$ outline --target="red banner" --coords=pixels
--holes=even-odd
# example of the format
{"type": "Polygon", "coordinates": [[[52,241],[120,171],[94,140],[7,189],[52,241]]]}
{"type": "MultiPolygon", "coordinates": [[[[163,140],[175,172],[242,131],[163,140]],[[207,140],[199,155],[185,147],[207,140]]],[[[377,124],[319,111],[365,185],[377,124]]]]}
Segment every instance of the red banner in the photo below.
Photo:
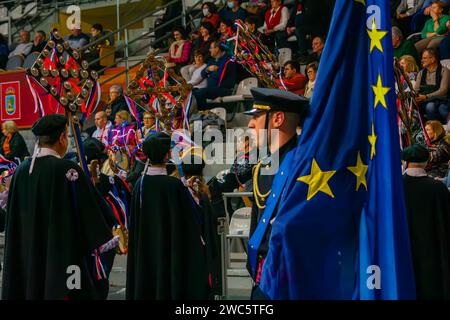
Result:
{"type": "MultiPolygon", "coordinates": [[[[25,71],[14,71],[10,72],[1,72],[0,75],[0,117],[1,122],[8,120],[12,120],[15,121],[19,128],[30,128],[36,120],[38,120],[41,116],[39,108],[36,109],[34,97],[27,80],[25,71]]],[[[57,113],[64,114],[64,108],[50,95],[46,93],[34,79],[30,76],[30,82],[35,89],[36,97],[39,97],[42,103],[44,114],[48,114],[57,113]]]]}

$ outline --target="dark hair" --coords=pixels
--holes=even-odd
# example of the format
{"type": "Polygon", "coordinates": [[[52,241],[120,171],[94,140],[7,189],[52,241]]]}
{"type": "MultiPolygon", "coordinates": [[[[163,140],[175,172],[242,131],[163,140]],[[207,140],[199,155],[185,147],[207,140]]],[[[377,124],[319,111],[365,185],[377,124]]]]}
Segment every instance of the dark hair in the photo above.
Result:
{"type": "Polygon", "coordinates": [[[46,34],[43,30],[39,30],[35,32],[38,33],[42,36],[45,41],[46,37],[46,34]]]}
{"type": "Polygon", "coordinates": [[[217,12],[217,8],[215,4],[212,2],[204,2],[202,5],[202,10],[205,5],[207,5],[209,9],[209,11],[212,15],[213,14],[217,12]]]}
{"type": "Polygon", "coordinates": [[[259,17],[255,15],[251,15],[246,17],[245,22],[249,23],[250,24],[254,24],[256,27],[259,23],[259,17]]]}
{"type": "Polygon", "coordinates": [[[320,39],[322,44],[325,44],[326,39],[325,38],[323,35],[317,35],[313,37],[313,39],[314,41],[314,38],[318,38],[320,39]]]}
{"type": "Polygon", "coordinates": [[[201,28],[202,27],[208,30],[209,34],[212,35],[215,33],[215,29],[213,25],[209,22],[204,22],[201,24],[201,28]]]}
{"type": "Polygon", "coordinates": [[[194,51],[193,57],[198,56],[202,56],[204,61],[205,59],[206,61],[206,56],[205,52],[199,49],[198,49],[194,51]]]}
{"type": "Polygon", "coordinates": [[[219,48],[221,52],[223,52],[227,49],[226,48],[223,43],[219,40],[215,40],[210,43],[215,45],[214,46],[219,48]]]}
{"type": "Polygon", "coordinates": [[[7,43],[7,40],[4,35],[0,33],[0,45],[5,44],[7,45],[8,41],[7,43]]]}
{"type": "Polygon", "coordinates": [[[298,62],[294,60],[290,60],[284,63],[284,67],[287,67],[285,66],[289,65],[298,72],[300,71],[300,66],[298,62]]]}
{"type": "Polygon", "coordinates": [[[422,54],[426,52],[430,55],[435,58],[438,63],[440,59],[439,57],[439,54],[437,50],[433,48],[428,48],[424,50],[422,54]]]}
{"type": "Polygon", "coordinates": [[[92,28],[98,30],[99,32],[103,32],[103,26],[101,24],[97,23],[95,24],[94,25],[93,23],[92,28]]]}
{"type": "Polygon", "coordinates": [[[186,30],[182,27],[178,26],[173,29],[172,33],[175,33],[177,30],[181,35],[182,39],[185,40],[187,39],[187,34],[186,30]]]}
{"type": "Polygon", "coordinates": [[[46,145],[51,146],[55,145],[58,141],[61,135],[66,133],[66,130],[60,131],[59,130],[47,136],[39,136],[39,146],[41,146],[46,145]]]}

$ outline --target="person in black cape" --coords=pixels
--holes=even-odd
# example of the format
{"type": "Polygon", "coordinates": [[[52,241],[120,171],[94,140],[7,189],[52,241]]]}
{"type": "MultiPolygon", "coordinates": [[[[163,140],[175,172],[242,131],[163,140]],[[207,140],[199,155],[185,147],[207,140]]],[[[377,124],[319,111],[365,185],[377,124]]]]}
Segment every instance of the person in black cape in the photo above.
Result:
{"type": "Polygon", "coordinates": [[[197,222],[191,197],[188,190],[179,179],[167,175],[165,164],[169,158],[170,146],[170,137],[163,133],[158,133],[147,138],[143,144],[143,151],[152,165],[145,170],[144,175],[138,180],[132,193],[131,212],[129,227],[129,234],[126,291],[126,298],[131,300],[152,299],[207,299],[209,294],[208,275],[200,228],[197,222]]]}
{"type": "Polygon", "coordinates": [[[114,259],[114,252],[110,251],[93,258],[93,252],[112,240],[112,231],[105,221],[105,216],[110,215],[109,210],[87,177],[76,163],[61,159],[67,150],[68,143],[67,132],[67,118],[61,115],[47,115],[38,120],[32,127],[32,131],[38,138],[38,145],[32,158],[25,161],[15,171],[10,187],[7,206],[2,299],[40,299],[59,300],[86,299],[106,299],[109,288],[107,277],[114,259]],[[103,269],[94,269],[94,262],[101,262],[103,269]]]}
{"type": "Polygon", "coordinates": [[[402,160],[406,161],[408,165],[403,178],[409,231],[416,288],[416,299],[450,299],[450,199],[448,190],[443,183],[427,176],[425,169],[430,156],[428,151],[423,145],[414,145],[404,149],[402,153],[402,160]]]}

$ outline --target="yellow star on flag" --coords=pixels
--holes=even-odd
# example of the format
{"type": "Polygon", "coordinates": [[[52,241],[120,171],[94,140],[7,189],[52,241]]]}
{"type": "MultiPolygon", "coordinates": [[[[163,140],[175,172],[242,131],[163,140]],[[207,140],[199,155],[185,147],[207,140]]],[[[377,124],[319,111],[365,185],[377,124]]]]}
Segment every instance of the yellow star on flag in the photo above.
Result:
{"type": "Polygon", "coordinates": [[[370,158],[373,159],[373,157],[376,153],[376,146],[377,136],[375,134],[374,129],[374,125],[372,122],[372,134],[368,136],[368,139],[371,145],[371,153],[370,158]]]}
{"type": "Polygon", "coordinates": [[[355,2],[363,4],[365,7],[365,0],[355,0],[355,2]]]}
{"type": "Polygon", "coordinates": [[[370,38],[370,53],[372,53],[375,47],[380,50],[381,53],[383,53],[383,49],[381,41],[388,33],[387,31],[378,31],[376,27],[375,20],[374,18],[372,21],[372,30],[367,30],[367,32],[370,38]]]}
{"type": "Polygon", "coordinates": [[[357,158],[357,162],[356,166],[351,167],[347,167],[347,169],[353,173],[355,175],[357,179],[356,186],[356,191],[358,191],[361,185],[362,184],[365,188],[367,192],[367,185],[366,178],[365,176],[368,169],[368,165],[364,165],[364,164],[361,159],[360,152],[358,152],[357,158]]]}
{"type": "Polygon", "coordinates": [[[315,159],[313,159],[310,174],[311,175],[300,177],[297,180],[305,183],[309,185],[307,197],[308,201],[316,195],[319,191],[324,193],[334,198],[334,196],[328,184],[328,182],[331,178],[337,171],[322,171],[317,163],[315,159]]]}
{"type": "Polygon", "coordinates": [[[375,110],[379,102],[385,109],[387,109],[386,98],[386,94],[390,91],[390,87],[383,87],[381,76],[379,73],[376,86],[372,85],[372,88],[375,95],[375,96],[374,106],[375,110]]]}

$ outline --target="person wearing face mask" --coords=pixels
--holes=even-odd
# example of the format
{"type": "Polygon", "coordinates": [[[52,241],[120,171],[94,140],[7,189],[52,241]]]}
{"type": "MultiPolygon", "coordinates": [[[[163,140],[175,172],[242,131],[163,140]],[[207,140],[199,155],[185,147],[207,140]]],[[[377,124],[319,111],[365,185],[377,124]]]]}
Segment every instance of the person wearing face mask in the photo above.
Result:
{"type": "Polygon", "coordinates": [[[2,300],[63,300],[86,299],[106,299],[109,290],[108,273],[112,266],[114,253],[110,251],[97,255],[99,248],[112,240],[112,231],[107,221],[114,215],[82,169],[74,162],[62,159],[67,152],[68,144],[67,127],[69,122],[65,116],[53,114],[40,118],[33,126],[31,130],[38,140],[33,157],[24,161],[15,171],[10,187],[6,221],[4,263],[2,293],[2,300]],[[67,285],[76,265],[79,277],[79,285],[67,285]],[[92,267],[97,263],[102,263],[101,270],[92,267]]]}
{"type": "Polygon", "coordinates": [[[204,2],[202,6],[202,10],[203,16],[202,23],[207,22],[211,23],[216,29],[218,28],[220,20],[220,16],[217,12],[217,8],[215,4],[211,2],[204,2]]]}
{"type": "Polygon", "coordinates": [[[248,16],[248,12],[245,9],[241,8],[241,0],[228,0],[227,2],[227,6],[225,7],[219,12],[221,20],[226,22],[227,24],[232,26],[234,32],[235,30],[236,32],[236,27],[234,24],[235,20],[238,19],[244,21],[246,20],[244,19],[248,16]]]}

